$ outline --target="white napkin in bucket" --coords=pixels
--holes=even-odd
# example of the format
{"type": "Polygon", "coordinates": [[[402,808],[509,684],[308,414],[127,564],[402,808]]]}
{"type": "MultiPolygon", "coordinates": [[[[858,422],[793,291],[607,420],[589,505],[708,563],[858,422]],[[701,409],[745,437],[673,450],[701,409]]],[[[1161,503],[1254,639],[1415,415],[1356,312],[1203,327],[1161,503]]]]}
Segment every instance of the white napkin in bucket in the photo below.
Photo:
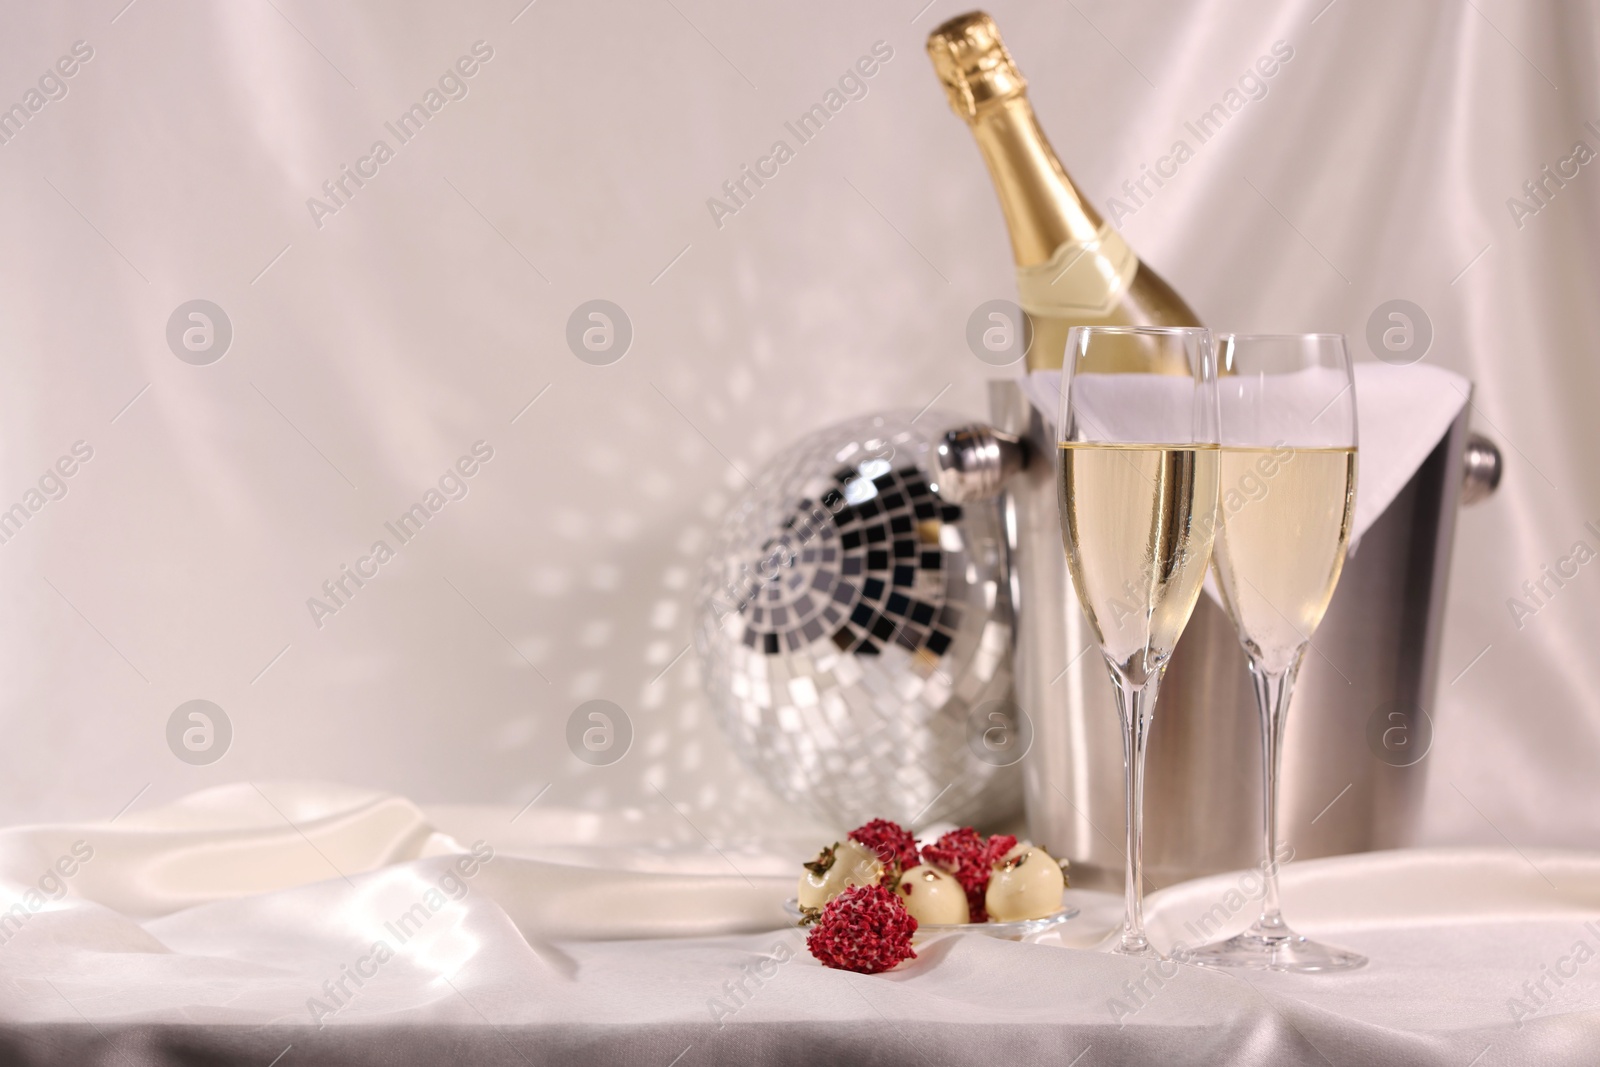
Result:
{"type": "MultiPolygon", "coordinates": [[[[1355,385],[1359,443],[1357,493],[1351,541],[1353,546],[1397,496],[1442,439],[1468,401],[1471,387],[1467,379],[1450,371],[1422,364],[1399,366],[1373,362],[1355,365],[1355,385]]],[[[1048,426],[1053,427],[1060,402],[1060,370],[1034,371],[1023,380],[1023,389],[1048,426]]]]}

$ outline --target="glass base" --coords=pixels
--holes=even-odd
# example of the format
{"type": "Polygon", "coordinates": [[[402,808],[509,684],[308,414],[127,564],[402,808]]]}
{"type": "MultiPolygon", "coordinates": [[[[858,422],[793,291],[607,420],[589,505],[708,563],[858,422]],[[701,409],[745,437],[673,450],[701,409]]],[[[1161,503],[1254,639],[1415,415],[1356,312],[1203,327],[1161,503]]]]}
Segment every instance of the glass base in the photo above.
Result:
{"type": "Polygon", "coordinates": [[[1122,936],[1111,947],[1110,952],[1113,954],[1164,962],[1168,959],[1144,938],[1132,939],[1122,936]]]}
{"type": "Polygon", "coordinates": [[[1309,973],[1353,970],[1365,966],[1367,958],[1355,952],[1322,944],[1290,931],[1271,936],[1250,930],[1231,938],[1199,947],[1190,952],[1184,962],[1206,967],[1268,970],[1284,972],[1309,973]]]}

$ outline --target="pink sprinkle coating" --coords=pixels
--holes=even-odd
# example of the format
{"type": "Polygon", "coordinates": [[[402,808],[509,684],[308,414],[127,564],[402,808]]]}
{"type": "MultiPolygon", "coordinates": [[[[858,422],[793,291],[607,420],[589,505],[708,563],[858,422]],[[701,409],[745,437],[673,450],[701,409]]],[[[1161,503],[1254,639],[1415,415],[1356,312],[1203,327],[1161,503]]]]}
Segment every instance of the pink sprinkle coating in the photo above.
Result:
{"type": "Polygon", "coordinates": [[[883,885],[895,885],[901,873],[918,864],[918,849],[914,836],[892,820],[880,819],[873,820],[849,832],[848,837],[875,852],[884,865],[883,885]]]}
{"type": "Polygon", "coordinates": [[[945,870],[957,879],[967,894],[971,922],[987,922],[985,894],[994,867],[1016,843],[1014,835],[996,835],[986,838],[971,827],[965,827],[943,834],[935,844],[923,846],[921,854],[924,861],[945,870]]]}
{"type": "Polygon", "coordinates": [[[917,957],[910,940],[919,926],[894,893],[880,885],[851,887],[828,903],[807,937],[807,946],[813,956],[827,967],[868,974],[889,970],[904,960],[917,957]]]}

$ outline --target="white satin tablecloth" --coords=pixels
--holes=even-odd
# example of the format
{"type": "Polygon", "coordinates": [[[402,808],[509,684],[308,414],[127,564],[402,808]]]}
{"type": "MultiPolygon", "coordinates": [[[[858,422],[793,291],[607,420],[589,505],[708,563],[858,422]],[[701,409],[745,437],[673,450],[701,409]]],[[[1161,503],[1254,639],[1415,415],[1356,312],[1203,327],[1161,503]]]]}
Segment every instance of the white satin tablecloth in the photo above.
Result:
{"type": "MultiPolygon", "coordinates": [[[[886,975],[862,976],[820,968],[780,909],[814,841],[768,841],[759,849],[709,843],[684,819],[529,808],[439,807],[425,812],[402,798],[325,785],[264,783],[232,785],[108,823],[21,827],[0,834],[0,1058],[5,1064],[313,1063],[627,1063],[679,1067],[710,1063],[1057,1064],[1437,1064],[1446,1067],[1600,1062],[1600,855],[1468,848],[1377,853],[1292,864],[1283,873],[1287,912],[1301,929],[1368,954],[1371,966],[1348,976],[1222,975],[1174,965],[1166,973],[1092,949],[1120,921],[1120,899],[1073,890],[1083,915],[1039,944],[952,936],[919,945],[919,958],[886,975]]],[[[1169,887],[1148,899],[1151,934],[1162,947],[1244,927],[1259,883],[1246,872],[1169,887]]]]}

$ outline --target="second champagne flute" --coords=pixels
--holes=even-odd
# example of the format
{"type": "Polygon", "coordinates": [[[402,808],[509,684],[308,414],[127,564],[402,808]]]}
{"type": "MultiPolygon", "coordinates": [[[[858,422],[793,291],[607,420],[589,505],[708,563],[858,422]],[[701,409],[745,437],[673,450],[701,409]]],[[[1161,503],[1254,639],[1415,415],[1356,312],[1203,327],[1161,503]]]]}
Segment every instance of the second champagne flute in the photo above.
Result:
{"type": "Polygon", "coordinates": [[[1216,368],[1209,332],[1199,328],[1141,327],[1073,327],[1068,336],[1057,431],[1059,497],[1064,548],[1074,589],[1109,669],[1123,730],[1126,789],[1126,919],[1116,953],[1160,959],[1144,933],[1142,911],[1142,809],[1145,750],[1161,679],[1194,606],[1209,564],[1218,495],[1218,425],[1216,368]]]}
{"type": "Polygon", "coordinates": [[[1244,934],[1197,949],[1191,960],[1199,965],[1294,971],[1339,971],[1363,966],[1364,956],[1315,942],[1291,930],[1281,915],[1278,890],[1278,787],[1285,717],[1300,664],[1333,595],[1345,558],[1355,498],[1357,429],[1353,369],[1342,334],[1242,336],[1226,334],[1218,336],[1222,444],[1221,495],[1214,558],[1217,581],[1247,656],[1261,716],[1264,811],[1264,894],[1260,916],[1244,934]]]}

